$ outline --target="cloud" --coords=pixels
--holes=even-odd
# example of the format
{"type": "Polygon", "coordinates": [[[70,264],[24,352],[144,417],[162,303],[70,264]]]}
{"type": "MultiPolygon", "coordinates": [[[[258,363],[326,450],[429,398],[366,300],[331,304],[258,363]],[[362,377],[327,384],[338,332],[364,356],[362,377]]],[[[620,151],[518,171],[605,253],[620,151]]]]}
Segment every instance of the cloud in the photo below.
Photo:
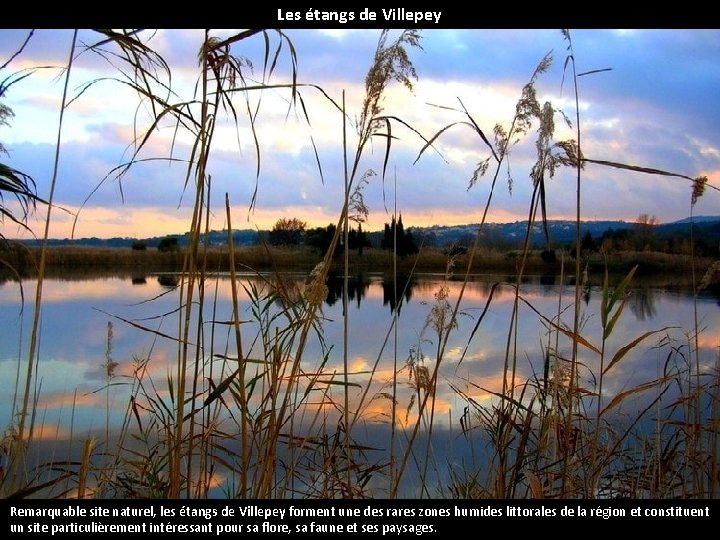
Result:
{"type": "MultiPolygon", "coordinates": [[[[491,153],[470,124],[474,122],[492,143],[495,124],[510,128],[518,98],[540,60],[552,51],[553,65],[536,81],[539,101],[549,100],[573,122],[568,128],[559,112],[556,118],[557,139],[577,138],[572,64],[566,64],[568,43],[557,30],[423,29],[422,48],[408,51],[419,76],[412,92],[392,81],[381,106],[392,119],[392,151],[385,179],[381,178],[386,139],[375,137],[364,153],[357,175],[375,171],[365,191],[372,228],[381,228],[396,199],[407,225],[476,220],[492,193],[491,219],[513,221],[527,217],[532,185],[528,175],[535,160],[535,124],[501,167],[494,190],[490,188],[494,170],[467,189],[477,165],[491,153]],[[447,130],[417,159],[427,140],[451,124],[447,130]],[[512,193],[507,192],[508,165],[513,181],[512,193]]],[[[285,86],[293,78],[288,39],[295,47],[299,90],[294,105],[288,88],[232,94],[232,107],[218,108],[207,173],[212,177],[211,202],[221,216],[226,192],[238,212],[246,212],[255,196],[257,206],[247,222],[265,227],[288,213],[318,225],[337,221],[344,187],[344,151],[352,161],[367,72],[380,31],[323,31],[290,29],[283,35],[268,30],[271,50],[283,46],[271,78],[264,60],[264,39],[257,35],[235,44],[233,53],[251,61],[242,69],[248,83],[265,80],[285,86]],[[344,127],[341,110],[344,97],[346,114],[344,127]]],[[[157,61],[155,90],[183,115],[180,125],[170,108],[156,127],[152,118],[166,107],[157,101],[154,106],[123,84],[122,62],[86,51],[75,58],[70,93],[77,98],[65,113],[56,197],[57,204],[76,211],[89,196],[83,213],[87,229],[114,236],[144,235],[140,230],[174,232],[189,215],[195,170],[186,163],[199,155],[196,136],[200,114],[198,53],[205,35],[201,30],[163,30],[141,33],[172,70],[171,79],[157,61]],[[119,178],[119,172],[142,140],[140,160],[119,178]],[[133,217],[123,221],[113,210],[133,217]]],[[[716,30],[575,30],[571,35],[577,73],[610,69],[578,77],[581,140],[584,154],[591,158],[662,169],[691,176],[720,170],[720,154],[715,143],[720,137],[720,105],[714,96],[720,80],[720,32],[716,30]]],[[[10,151],[9,164],[35,177],[40,195],[48,194],[55,153],[62,81],[57,77],[68,53],[60,46],[71,39],[69,31],[38,30],[12,67],[19,70],[51,64],[11,88],[4,101],[16,112],[10,127],[0,127],[0,138],[10,151]]],[[[582,190],[585,219],[632,219],[641,210],[668,222],[686,216],[689,185],[677,180],[588,166],[583,173],[582,190]]],[[[561,169],[548,183],[549,217],[574,217],[575,172],[561,169]]],[[[27,32],[12,30],[0,37],[0,51],[15,51],[27,32]]],[[[716,193],[709,190],[702,209],[715,214],[716,193]]],[[[82,30],[82,44],[96,43],[102,35],[82,30]]],[[[68,234],[65,225],[57,224],[56,234],[68,234]]],[[[236,31],[217,31],[219,37],[233,36],[236,31]]]]}

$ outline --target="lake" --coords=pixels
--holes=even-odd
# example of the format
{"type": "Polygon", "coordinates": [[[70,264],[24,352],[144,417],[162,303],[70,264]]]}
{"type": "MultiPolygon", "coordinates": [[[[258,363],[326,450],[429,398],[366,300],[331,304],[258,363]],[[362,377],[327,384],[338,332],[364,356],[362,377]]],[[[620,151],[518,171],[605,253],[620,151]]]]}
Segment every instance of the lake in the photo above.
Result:
{"type": "MultiPolygon", "coordinates": [[[[395,442],[401,455],[417,420],[419,403],[426,397],[433,410],[426,408],[416,444],[431,450],[433,468],[445,469],[450,462],[469,468],[483,451],[468,444],[469,425],[481,424],[480,408],[497,406],[504,384],[518,387],[514,399],[530,406],[525,380],[540,388],[555,371],[544,360],[559,357],[558,365],[573,355],[568,331],[558,331],[558,326],[572,328],[574,287],[556,276],[528,277],[520,287],[520,301],[516,303],[515,286],[504,276],[476,276],[463,288],[463,282],[429,274],[396,280],[372,272],[347,278],[347,319],[343,317],[343,280],[337,276],[328,281],[320,317],[301,350],[297,331],[288,331],[288,319],[307,286],[307,275],[287,275],[282,280],[285,296],[263,303],[259,299],[278,279],[246,273],[239,277],[237,294],[243,352],[255,374],[283,345],[291,354],[301,354],[299,393],[312,381],[323,390],[308,396],[294,412],[293,429],[301,434],[305,428],[324,433],[338,422],[346,405],[355,417],[353,440],[384,463],[392,424],[404,435],[395,442]],[[450,310],[463,289],[456,326],[442,345],[437,329],[450,321],[450,310]],[[440,357],[435,390],[426,385],[440,357]],[[434,426],[430,444],[427,439],[429,421],[434,426]]],[[[38,464],[51,452],[74,454],[90,436],[105,455],[115,452],[118,433],[149,410],[173,410],[167,381],[176,380],[179,351],[188,345],[189,370],[200,385],[186,391],[189,409],[202,410],[202,403],[237,367],[231,279],[224,275],[206,280],[201,310],[197,293],[193,299],[191,331],[186,343],[178,345],[180,288],[173,273],[74,279],[47,279],[44,284],[39,341],[32,384],[34,401],[33,439],[47,447],[38,464]],[[130,397],[155,396],[155,402],[141,402],[130,397]]],[[[580,333],[587,342],[578,346],[579,386],[588,393],[587,409],[594,412],[600,362],[599,351],[604,350],[603,408],[625,392],[669,375],[691,385],[698,367],[703,377],[716,369],[720,342],[720,308],[717,295],[706,291],[696,297],[688,290],[638,282],[628,292],[623,313],[602,347],[601,288],[585,287],[581,298],[580,333]],[[644,335],[624,356],[617,353],[644,335]],[[612,357],[619,360],[608,369],[612,357]]],[[[21,401],[16,389],[24,387],[35,285],[33,281],[0,284],[0,394],[3,425],[9,429],[21,401]]],[[[658,410],[672,404],[678,393],[670,383],[652,385],[611,407],[612,417],[633,419],[650,405],[658,410]]],[[[221,431],[237,427],[229,391],[210,400],[223,411],[211,417],[221,431]]],[[[411,460],[408,488],[429,469],[411,460]]],[[[229,489],[228,476],[219,475],[214,485],[220,494],[229,489]]],[[[260,378],[250,381],[246,388],[261,397],[260,378]]],[[[253,398],[255,419],[260,415],[260,397],[253,398]]]]}

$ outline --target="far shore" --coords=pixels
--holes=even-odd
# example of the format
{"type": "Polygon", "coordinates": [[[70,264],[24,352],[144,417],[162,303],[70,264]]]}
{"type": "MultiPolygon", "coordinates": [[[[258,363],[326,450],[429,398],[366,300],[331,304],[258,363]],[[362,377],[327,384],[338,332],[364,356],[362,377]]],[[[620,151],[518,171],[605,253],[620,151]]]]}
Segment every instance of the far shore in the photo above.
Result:
{"type": "MultiPolygon", "coordinates": [[[[348,270],[350,274],[367,272],[408,274],[413,273],[442,273],[457,279],[468,274],[504,274],[515,277],[521,267],[524,275],[555,275],[574,276],[576,272],[576,259],[569,253],[559,250],[550,253],[534,251],[528,253],[523,266],[522,253],[518,251],[481,250],[475,254],[469,267],[470,257],[467,253],[451,256],[445,250],[437,248],[424,248],[416,255],[394,258],[390,251],[366,247],[360,255],[356,250],[348,253],[348,270]]],[[[122,248],[55,247],[47,250],[45,276],[116,274],[133,275],[164,272],[181,272],[188,254],[185,248],[162,252],[155,249],[137,250],[122,248]]],[[[677,285],[692,285],[694,279],[699,282],[705,273],[715,263],[713,259],[653,252],[632,252],[628,251],[606,255],[595,252],[583,254],[579,270],[587,276],[589,283],[601,283],[606,268],[611,275],[626,274],[636,265],[636,276],[656,276],[677,285]]],[[[322,253],[304,246],[284,247],[249,246],[235,249],[235,270],[241,272],[310,272],[322,259],[322,253]]],[[[34,278],[37,274],[40,249],[16,248],[0,252],[0,276],[5,280],[34,278]]],[[[230,270],[229,251],[223,247],[211,247],[198,255],[208,273],[226,272],[230,270]]],[[[344,258],[340,252],[333,260],[333,271],[342,273],[344,258]]]]}

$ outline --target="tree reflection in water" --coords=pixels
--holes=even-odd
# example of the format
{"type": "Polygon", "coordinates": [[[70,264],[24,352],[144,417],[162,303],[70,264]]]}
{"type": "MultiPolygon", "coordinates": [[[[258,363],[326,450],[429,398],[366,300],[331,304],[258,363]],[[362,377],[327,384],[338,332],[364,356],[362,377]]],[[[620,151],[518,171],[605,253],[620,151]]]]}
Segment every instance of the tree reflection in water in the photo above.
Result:
{"type": "Polygon", "coordinates": [[[645,286],[638,286],[630,294],[630,309],[640,322],[653,319],[656,315],[655,302],[655,293],[652,288],[645,286]]]}

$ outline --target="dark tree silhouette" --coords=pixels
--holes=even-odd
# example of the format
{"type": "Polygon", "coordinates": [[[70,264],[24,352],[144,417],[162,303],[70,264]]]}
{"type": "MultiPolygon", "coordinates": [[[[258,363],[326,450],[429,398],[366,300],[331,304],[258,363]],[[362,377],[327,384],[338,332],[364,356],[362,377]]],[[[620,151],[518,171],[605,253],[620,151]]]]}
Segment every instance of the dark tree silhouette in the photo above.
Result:
{"type": "Polygon", "coordinates": [[[390,224],[385,223],[383,237],[381,244],[382,249],[391,250],[396,249],[397,255],[401,257],[418,253],[419,249],[410,231],[405,231],[402,221],[401,214],[396,221],[394,216],[390,224]]]}
{"type": "Polygon", "coordinates": [[[283,245],[298,245],[303,242],[306,227],[306,223],[296,218],[280,218],[275,224],[269,234],[269,243],[276,246],[283,245]]]}

